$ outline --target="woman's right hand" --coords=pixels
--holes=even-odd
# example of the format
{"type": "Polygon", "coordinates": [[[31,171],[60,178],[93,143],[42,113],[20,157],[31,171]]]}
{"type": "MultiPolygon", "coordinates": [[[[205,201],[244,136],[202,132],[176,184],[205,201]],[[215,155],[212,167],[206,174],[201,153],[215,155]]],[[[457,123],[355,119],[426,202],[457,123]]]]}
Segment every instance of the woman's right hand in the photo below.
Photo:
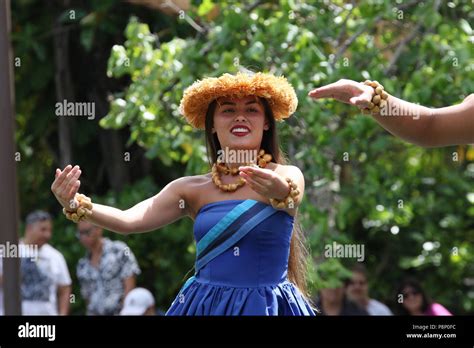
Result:
{"type": "Polygon", "coordinates": [[[74,211],[77,209],[78,203],[74,198],[79,189],[80,185],[80,181],[78,180],[81,174],[81,170],[77,165],[73,167],[71,165],[67,165],[62,172],[60,169],[56,169],[55,175],[55,179],[51,187],[52,192],[58,201],[66,210],[70,211],[74,211]]]}

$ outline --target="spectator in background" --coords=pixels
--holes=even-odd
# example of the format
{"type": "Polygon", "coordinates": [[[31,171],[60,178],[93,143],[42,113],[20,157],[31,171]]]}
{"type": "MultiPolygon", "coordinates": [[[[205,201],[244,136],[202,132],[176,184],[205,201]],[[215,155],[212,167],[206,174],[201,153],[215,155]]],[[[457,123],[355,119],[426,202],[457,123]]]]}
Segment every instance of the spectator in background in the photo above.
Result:
{"type": "Polygon", "coordinates": [[[416,315],[439,316],[451,316],[452,314],[444,307],[441,304],[433,302],[429,299],[425,292],[422,288],[420,283],[414,279],[410,278],[403,281],[399,287],[397,293],[398,312],[402,315],[416,315]]]}
{"type": "MultiPolygon", "coordinates": [[[[62,254],[48,243],[52,235],[52,218],[49,213],[42,211],[36,211],[29,214],[26,219],[26,226],[24,238],[19,243],[18,250],[21,261],[20,271],[21,281],[22,315],[67,315],[69,312],[71,288],[71,280],[68,268],[65,260],[62,254]],[[37,248],[37,255],[32,256],[32,252],[26,252],[37,248]]],[[[0,307],[3,314],[3,292],[0,296],[2,300],[0,307]]],[[[3,264],[0,258],[0,281],[2,272],[3,264]]]]}
{"type": "Polygon", "coordinates": [[[124,301],[124,305],[119,315],[156,315],[155,306],[155,302],[153,296],[151,292],[144,288],[135,288],[128,293],[124,301]]]}
{"type": "Polygon", "coordinates": [[[361,315],[368,315],[367,311],[361,308],[356,304],[348,299],[345,295],[345,290],[343,286],[335,288],[320,289],[319,298],[316,306],[320,311],[322,315],[342,316],[361,315]]]}
{"type": "Polygon", "coordinates": [[[347,285],[346,289],[346,293],[349,299],[353,301],[359,305],[359,306],[367,311],[369,315],[394,315],[387,306],[377,300],[369,298],[367,270],[364,265],[360,264],[355,264],[352,269],[352,276],[347,285]]]}
{"type": "Polygon", "coordinates": [[[102,236],[103,230],[99,227],[93,225],[86,221],[78,222],[77,236],[81,243],[87,250],[86,255],[79,260],[77,267],[77,277],[80,283],[81,293],[87,303],[87,315],[119,315],[124,298],[135,287],[136,281],[136,276],[141,272],[134,255],[128,246],[123,241],[112,241],[102,236]]]}

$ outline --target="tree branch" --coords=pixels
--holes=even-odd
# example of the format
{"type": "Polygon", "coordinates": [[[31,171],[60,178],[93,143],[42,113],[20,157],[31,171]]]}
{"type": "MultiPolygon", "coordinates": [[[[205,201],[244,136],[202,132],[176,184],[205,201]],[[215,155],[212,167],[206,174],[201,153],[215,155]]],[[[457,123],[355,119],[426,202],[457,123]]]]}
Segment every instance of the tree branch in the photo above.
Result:
{"type": "MultiPolygon", "coordinates": [[[[191,17],[186,14],[184,18],[188,23],[190,25],[197,31],[200,33],[204,33],[207,32],[207,29],[202,27],[195,22],[191,17]]],[[[159,7],[169,7],[173,9],[179,16],[181,11],[185,11],[178,6],[172,1],[168,0],[159,7]]]]}
{"type": "MultiPolygon", "coordinates": [[[[330,63],[333,68],[335,63],[338,60],[354,41],[367,29],[368,25],[367,23],[363,25],[362,25],[351,37],[344,42],[344,43],[338,50],[334,56],[330,63]]],[[[382,19],[383,15],[379,14],[374,20],[373,24],[375,25],[382,19]]]]}
{"type": "MultiPolygon", "coordinates": [[[[331,67],[334,67],[335,62],[342,56],[349,47],[367,28],[369,24],[366,23],[360,27],[352,36],[345,41],[343,45],[339,48],[334,57],[330,62],[331,67]]],[[[414,0],[404,4],[397,7],[400,11],[408,8],[420,2],[420,0],[414,0]]],[[[372,25],[375,26],[382,20],[384,14],[379,14],[373,21],[372,25]]],[[[349,16],[349,14],[345,20],[346,22],[349,16]]]]}
{"type": "Polygon", "coordinates": [[[249,13],[262,4],[266,2],[265,0],[259,0],[255,2],[254,3],[249,5],[245,8],[245,12],[248,13],[249,13]]]}
{"type": "MultiPolygon", "coordinates": [[[[398,46],[387,67],[385,68],[384,73],[385,75],[389,73],[393,68],[397,62],[400,56],[407,44],[408,44],[413,40],[420,30],[422,26],[422,24],[420,21],[413,29],[411,33],[402,40],[398,46]]],[[[434,7],[434,11],[437,12],[440,5],[440,0],[436,0],[436,1],[433,6],[434,7]]]]}
{"type": "Polygon", "coordinates": [[[341,44],[342,37],[344,36],[347,30],[347,22],[353,11],[355,7],[355,0],[352,0],[351,2],[351,6],[352,6],[349,12],[345,18],[342,24],[341,23],[342,29],[337,39],[336,38],[337,46],[338,48],[341,44]]]}
{"type": "Polygon", "coordinates": [[[395,65],[399,58],[406,45],[413,40],[418,33],[421,28],[421,23],[418,23],[409,35],[404,38],[399,44],[387,67],[385,68],[384,73],[385,75],[389,73],[395,65]]]}

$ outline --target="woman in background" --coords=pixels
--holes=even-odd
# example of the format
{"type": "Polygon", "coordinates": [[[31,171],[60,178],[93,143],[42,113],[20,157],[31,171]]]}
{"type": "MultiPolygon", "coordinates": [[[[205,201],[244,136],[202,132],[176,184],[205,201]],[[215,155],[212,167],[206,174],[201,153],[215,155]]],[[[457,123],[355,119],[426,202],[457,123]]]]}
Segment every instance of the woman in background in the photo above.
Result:
{"type": "Polygon", "coordinates": [[[450,316],[452,315],[445,307],[438,303],[431,301],[423,289],[420,283],[414,279],[405,279],[398,288],[397,294],[398,296],[402,295],[402,301],[397,300],[398,314],[403,315],[415,315],[438,316],[450,316]]]}

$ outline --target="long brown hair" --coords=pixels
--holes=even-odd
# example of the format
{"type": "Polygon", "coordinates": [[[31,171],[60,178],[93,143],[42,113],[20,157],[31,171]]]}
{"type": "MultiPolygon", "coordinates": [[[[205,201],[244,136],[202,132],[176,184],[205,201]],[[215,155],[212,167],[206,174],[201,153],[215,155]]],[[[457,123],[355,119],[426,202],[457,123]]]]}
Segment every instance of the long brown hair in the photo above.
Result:
{"type": "MultiPolygon", "coordinates": [[[[295,216],[291,241],[290,246],[290,251],[288,263],[288,279],[295,284],[306,297],[308,297],[306,284],[307,266],[307,257],[308,253],[306,247],[305,237],[298,220],[298,213],[295,216]]],[[[266,118],[270,129],[264,132],[260,148],[265,149],[266,153],[272,154],[272,162],[283,165],[288,164],[288,160],[281,150],[279,143],[278,135],[276,131],[276,126],[272,111],[267,99],[258,97],[264,108],[266,118]]],[[[210,167],[217,161],[218,151],[222,149],[216,133],[212,133],[214,113],[218,102],[215,99],[209,106],[206,114],[205,127],[207,154],[210,167]]]]}

